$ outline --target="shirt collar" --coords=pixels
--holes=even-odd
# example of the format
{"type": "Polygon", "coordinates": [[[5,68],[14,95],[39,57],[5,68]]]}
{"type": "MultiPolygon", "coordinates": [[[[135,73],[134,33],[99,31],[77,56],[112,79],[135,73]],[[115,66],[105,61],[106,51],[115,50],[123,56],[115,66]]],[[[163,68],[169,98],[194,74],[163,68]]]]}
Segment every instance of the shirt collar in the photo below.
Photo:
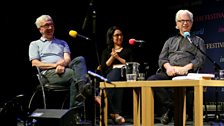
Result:
{"type": "MultiPolygon", "coordinates": [[[[41,37],[40,40],[44,42],[49,41],[47,38],[41,37]]],[[[56,38],[54,36],[53,39],[51,41],[56,38]]]]}

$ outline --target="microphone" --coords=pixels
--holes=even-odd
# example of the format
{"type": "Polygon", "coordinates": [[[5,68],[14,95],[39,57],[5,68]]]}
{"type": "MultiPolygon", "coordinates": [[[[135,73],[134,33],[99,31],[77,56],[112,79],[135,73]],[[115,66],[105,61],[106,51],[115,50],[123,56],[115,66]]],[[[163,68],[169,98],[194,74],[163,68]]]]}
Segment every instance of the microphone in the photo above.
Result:
{"type": "Polygon", "coordinates": [[[213,63],[215,72],[216,72],[215,75],[216,80],[218,78],[220,77],[217,75],[219,71],[221,68],[221,66],[214,61],[207,55],[205,55],[207,54],[203,51],[197,46],[193,43],[192,42],[190,38],[190,33],[188,32],[184,32],[184,38],[187,38],[191,44],[195,46],[200,52],[208,58],[211,63],[213,63]]]}
{"type": "Polygon", "coordinates": [[[93,75],[91,76],[97,77],[102,80],[106,82],[111,84],[111,81],[110,81],[106,78],[96,73],[89,71],[88,70],[88,74],[93,75]]]}
{"type": "Polygon", "coordinates": [[[192,42],[190,38],[190,33],[188,32],[184,32],[184,38],[187,38],[192,45],[192,42]]]}
{"type": "Polygon", "coordinates": [[[77,33],[78,32],[74,30],[70,30],[69,33],[70,36],[74,38],[78,37],[77,36],[82,38],[86,40],[91,40],[91,39],[87,37],[77,33]]]}
{"type": "Polygon", "coordinates": [[[131,45],[135,45],[136,41],[138,43],[144,43],[146,41],[142,40],[138,40],[131,38],[133,39],[129,39],[129,44],[131,45]]]}

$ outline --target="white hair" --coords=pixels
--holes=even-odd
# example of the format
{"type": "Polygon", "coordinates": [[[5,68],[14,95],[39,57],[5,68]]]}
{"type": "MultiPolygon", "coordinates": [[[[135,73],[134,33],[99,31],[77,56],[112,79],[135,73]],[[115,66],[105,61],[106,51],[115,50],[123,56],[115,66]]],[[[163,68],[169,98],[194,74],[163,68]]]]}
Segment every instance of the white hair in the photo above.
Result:
{"type": "Polygon", "coordinates": [[[179,10],[176,14],[175,22],[176,20],[176,23],[179,19],[179,15],[181,14],[186,13],[189,15],[191,22],[193,22],[193,16],[192,12],[191,12],[188,10],[179,10]]]}
{"type": "MultiPolygon", "coordinates": [[[[181,14],[186,13],[189,15],[191,22],[193,22],[193,13],[188,10],[179,10],[176,14],[175,18],[175,22],[178,22],[179,18],[179,17],[181,14]]],[[[177,27],[176,25],[176,29],[179,29],[177,27]]]]}
{"type": "Polygon", "coordinates": [[[54,20],[50,17],[52,16],[46,15],[42,15],[36,19],[35,24],[37,27],[38,28],[40,28],[41,27],[43,22],[46,21],[52,21],[54,20]]]}

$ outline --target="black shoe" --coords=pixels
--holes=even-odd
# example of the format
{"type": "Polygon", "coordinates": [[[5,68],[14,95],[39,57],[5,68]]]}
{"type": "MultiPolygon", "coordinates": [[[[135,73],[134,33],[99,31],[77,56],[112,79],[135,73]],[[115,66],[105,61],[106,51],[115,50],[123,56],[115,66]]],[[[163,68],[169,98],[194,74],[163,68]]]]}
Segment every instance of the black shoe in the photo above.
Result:
{"type": "Polygon", "coordinates": [[[164,113],[160,119],[160,122],[165,125],[167,125],[170,121],[171,123],[172,115],[173,115],[171,110],[169,109],[165,114],[164,113]]]}
{"type": "Polygon", "coordinates": [[[79,93],[76,97],[75,99],[80,102],[82,102],[87,98],[82,94],[84,93],[79,93]]]}
{"type": "Polygon", "coordinates": [[[80,113],[75,113],[74,116],[74,118],[73,118],[76,125],[81,124],[82,120],[79,114],[80,113]]]}
{"type": "Polygon", "coordinates": [[[84,119],[85,119],[84,116],[84,106],[82,104],[78,104],[74,107],[70,109],[72,109],[74,113],[73,114],[73,123],[76,125],[81,125],[82,124],[84,119]]]}
{"type": "Polygon", "coordinates": [[[80,90],[77,96],[76,95],[76,100],[82,102],[80,101],[84,101],[86,98],[87,97],[91,96],[92,94],[92,90],[93,88],[91,83],[86,83],[88,84],[83,84],[85,85],[81,88],[80,89],[80,90]]]}
{"type": "Polygon", "coordinates": [[[187,114],[186,118],[188,118],[185,120],[189,121],[193,121],[193,116],[191,116],[187,114]]]}
{"type": "Polygon", "coordinates": [[[88,83],[84,85],[83,90],[83,94],[87,97],[91,96],[92,95],[93,87],[92,83],[88,83]]]}

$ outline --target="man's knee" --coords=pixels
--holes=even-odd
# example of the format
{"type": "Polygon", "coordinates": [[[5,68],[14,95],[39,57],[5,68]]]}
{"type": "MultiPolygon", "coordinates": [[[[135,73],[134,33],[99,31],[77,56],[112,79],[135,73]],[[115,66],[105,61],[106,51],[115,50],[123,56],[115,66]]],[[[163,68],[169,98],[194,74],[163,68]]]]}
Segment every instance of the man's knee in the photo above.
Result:
{"type": "Polygon", "coordinates": [[[75,57],[72,61],[71,60],[70,67],[76,64],[83,63],[85,64],[85,58],[82,56],[77,56],[79,57],[75,57]]]}
{"type": "Polygon", "coordinates": [[[75,58],[76,61],[85,62],[85,58],[83,56],[79,56],[75,58]]]}

